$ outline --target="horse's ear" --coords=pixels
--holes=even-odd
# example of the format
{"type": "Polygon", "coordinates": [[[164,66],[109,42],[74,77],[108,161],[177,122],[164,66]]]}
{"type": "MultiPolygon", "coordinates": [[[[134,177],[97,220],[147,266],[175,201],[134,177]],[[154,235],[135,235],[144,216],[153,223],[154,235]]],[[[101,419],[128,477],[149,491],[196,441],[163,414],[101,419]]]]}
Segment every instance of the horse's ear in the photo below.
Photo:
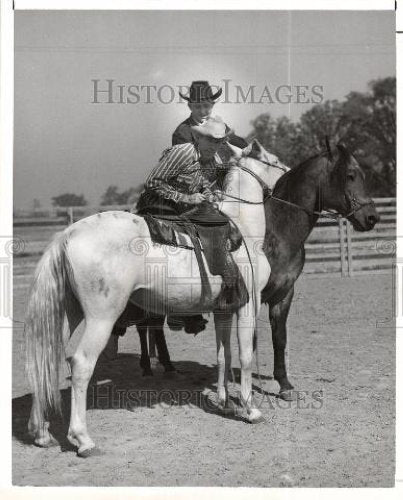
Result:
{"type": "Polygon", "coordinates": [[[245,148],[242,151],[242,156],[245,157],[254,156],[252,157],[258,158],[260,157],[264,148],[262,146],[257,139],[253,139],[251,143],[245,148]]]}
{"type": "Polygon", "coordinates": [[[232,157],[239,159],[240,158],[243,156],[243,150],[240,148],[231,144],[228,142],[227,144],[230,149],[232,153],[232,157]]]}
{"type": "Polygon", "coordinates": [[[339,161],[336,161],[335,166],[339,171],[341,170],[347,173],[347,169],[351,162],[350,160],[351,160],[352,155],[344,145],[340,143],[338,143],[337,145],[336,143],[337,159],[339,161]]]}

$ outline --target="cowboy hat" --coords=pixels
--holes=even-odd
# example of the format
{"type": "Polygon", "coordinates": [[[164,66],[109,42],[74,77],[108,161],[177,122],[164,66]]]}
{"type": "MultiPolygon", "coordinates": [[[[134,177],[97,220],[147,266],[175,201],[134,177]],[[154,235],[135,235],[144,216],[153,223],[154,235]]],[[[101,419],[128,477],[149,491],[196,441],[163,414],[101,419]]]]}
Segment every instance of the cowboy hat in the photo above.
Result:
{"type": "Polygon", "coordinates": [[[222,93],[222,88],[219,88],[217,92],[213,94],[213,90],[207,81],[193,81],[190,87],[188,97],[179,92],[180,96],[187,101],[193,103],[197,103],[207,101],[214,101],[219,98],[222,93]]]}
{"type": "Polygon", "coordinates": [[[216,116],[217,117],[211,117],[206,120],[201,124],[192,126],[191,130],[197,134],[204,136],[210,137],[216,139],[223,139],[229,136],[232,132],[229,128],[228,132],[226,125],[220,117],[216,116]]]}

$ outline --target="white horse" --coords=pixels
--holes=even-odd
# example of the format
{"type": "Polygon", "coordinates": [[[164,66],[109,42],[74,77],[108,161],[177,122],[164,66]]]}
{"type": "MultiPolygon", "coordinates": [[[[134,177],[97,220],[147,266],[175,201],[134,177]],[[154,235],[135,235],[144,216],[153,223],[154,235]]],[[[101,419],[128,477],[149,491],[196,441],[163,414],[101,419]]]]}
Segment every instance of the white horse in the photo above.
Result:
{"type": "MultiPolygon", "coordinates": [[[[97,214],[78,221],[54,237],[38,264],[28,307],[26,323],[27,357],[27,369],[33,392],[33,401],[28,428],[38,446],[50,446],[54,441],[49,432],[46,416],[49,409],[60,410],[59,371],[67,341],[81,321],[85,320],[84,332],[75,353],[68,359],[72,372],[71,417],[67,438],[78,448],[78,455],[85,457],[98,452],[86,428],[86,397],[88,384],[99,355],[107,343],[113,326],[129,301],[157,314],[165,314],[168,309],[174,313],[213,311],[213,304],[221,289],[221,278],[208,273],[212,295],[211,303],[198,310],[202,287],[193,251],[152,244],[147,224],[142,217],[125,212],[112,211],[97,214]],[[65,314],[68,320],[69,329],[63,329],[65,314]]],[[[246,419],[252,423],[262,421],[262,414],[254,405],[252,397],[252,377],[253,339],[256,319],[259,312],[261,291],[268,281],[271,268],[261,248],[265,232],[265,218],[263,202],[264,185],[272,188],[282,172],[250,157],[253,151],[255,159],[262,147],[255,141],[243,151],[234,147],[234,153],[238,158],[226,176],[224,191],[228,196],[220,203],[220,209],[237,224],[243,237],[243,245],[233,256],[239,265],[249,293],[249,302],[237,311],[238,323],[237,327],[241,369],[241,398],[246,410],[246,419]]],[[[220,405],[225,405],[227,398],[227,386],[230,363],[230,339],[232,314],[214,314],[217,342],[218,376],[218,397],[220,405]]]]}

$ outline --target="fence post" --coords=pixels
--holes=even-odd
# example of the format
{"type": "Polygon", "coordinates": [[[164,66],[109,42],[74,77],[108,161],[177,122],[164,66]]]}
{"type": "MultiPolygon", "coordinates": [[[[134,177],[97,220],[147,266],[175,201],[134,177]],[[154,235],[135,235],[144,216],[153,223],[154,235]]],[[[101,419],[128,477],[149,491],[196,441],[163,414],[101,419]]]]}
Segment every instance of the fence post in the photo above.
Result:
{"type": "Polygon", "coordinates": [[[352,277],[354,273],[353,266],[353,252],[352,243],[351,226],[350,222],[346,219],[346,224],[347,244],[347,250],[348,270],[348,276],[352,277]]]}
{"type": "Polygon", "coordinates": [[[346,254],[345,247],[344,226],[344,220],[341,216],[338,218],[339,232],[340,253],[341,267],[341,276],[344,277],[346,276],[346,254]]]}
{"type": "Polygon", "coordinates": [[[74,216],[73,207],[68,207],[68,220],[69,225],[70,225],[74,223],[74,216]]]}

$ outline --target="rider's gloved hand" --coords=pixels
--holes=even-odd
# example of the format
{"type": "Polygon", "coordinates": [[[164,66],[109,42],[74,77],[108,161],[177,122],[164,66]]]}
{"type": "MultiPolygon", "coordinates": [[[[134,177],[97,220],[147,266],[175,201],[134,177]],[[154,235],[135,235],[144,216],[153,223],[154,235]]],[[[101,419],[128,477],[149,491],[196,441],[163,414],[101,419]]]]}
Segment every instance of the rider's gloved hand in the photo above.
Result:
{"type": "Polygon", "coordinates": [[[214,202],[218,202],[222,201],[224,197],[223,192],[219,190],[215,190],[213,194],[213,200],[214,202]]]}
{"type": "Polygon", "coordinates": [[[205,201],[206,201],[206,197],[204,194],[200,193],[194,193],[196,194],[188,195],[186,197],[185,202],[192,205],[197,205],[205,201]]]}

